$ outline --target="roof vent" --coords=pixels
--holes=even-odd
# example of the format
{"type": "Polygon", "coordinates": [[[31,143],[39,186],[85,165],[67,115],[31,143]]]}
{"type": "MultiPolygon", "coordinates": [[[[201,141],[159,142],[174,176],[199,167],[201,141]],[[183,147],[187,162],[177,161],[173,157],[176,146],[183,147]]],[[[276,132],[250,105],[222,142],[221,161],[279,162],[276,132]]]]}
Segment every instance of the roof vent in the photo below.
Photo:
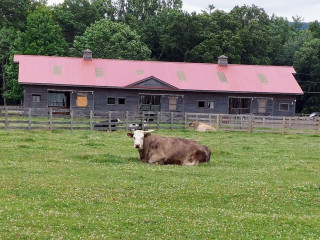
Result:
{"type": "Polygon", "coordinates": [[[218,57],[218,65],[223,66],[227,66],[228,64],[228,57],[224,55],[222,55],[218,57]]]}
{"type": "Polygon", "coordinates": [[[86,60],[92,60],[92,51],[88,49],[87,49],[83,51],[83,59],[86,60]]]}

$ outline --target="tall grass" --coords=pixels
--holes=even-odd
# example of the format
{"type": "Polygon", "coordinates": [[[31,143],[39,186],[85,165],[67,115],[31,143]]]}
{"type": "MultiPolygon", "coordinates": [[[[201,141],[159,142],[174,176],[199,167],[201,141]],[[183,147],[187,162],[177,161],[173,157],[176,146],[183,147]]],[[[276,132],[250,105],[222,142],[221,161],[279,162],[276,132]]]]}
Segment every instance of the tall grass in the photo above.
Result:
{"type": "Polygon", "coordinates": [[[211,148],[212,154],[210,163],[195,167],[150,165],[139,162],[137,150],[133,148],[132,139],[127,138],[125,131],[112,132],[66,131],[0,131],[0,239],[320,239],[320,137],[316,135],[291,135],[225,132],[207,133],[197,133],[190,131],[160,131],[153,133],[163,135],[195,139],[211,148]]]}

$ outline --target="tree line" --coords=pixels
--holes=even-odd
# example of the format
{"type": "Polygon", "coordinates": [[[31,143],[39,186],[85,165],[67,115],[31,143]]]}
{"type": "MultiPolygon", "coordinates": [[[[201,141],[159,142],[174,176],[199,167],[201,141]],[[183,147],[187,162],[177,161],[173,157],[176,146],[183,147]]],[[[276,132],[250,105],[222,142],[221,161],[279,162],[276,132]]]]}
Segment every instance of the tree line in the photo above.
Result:
{"type": "Polygon", "coordinates": [[[1,0],[0,5],[0,75],[1,93],[0,104],[19,104],[23,98],[23,89],[17,82],[18,66],[13,63],[13,54],[21,54],[55,56],[82,56],[83,49],[89,49],[93,51],[93,57],[98,58],[168,61],[210,63],[216,63],[218,56],[223,54],[227,56],[230,64],[240,64],[294,66],[297,73],[295,77],[306,94],[297,99],[297,112],[307,113],[320,110],[320,24],[316,21],[309,23],[307,28],[302,29],[303,21],[302,17],[296,17],[290,22],[286,18],[268,15],[263,8],[253,5],[236,6],[229,12],[222,11],[210,5],[200,13],[182,11],[182,0],[65,0],[60,5],[48,6],[46,0],[1,0]]]}

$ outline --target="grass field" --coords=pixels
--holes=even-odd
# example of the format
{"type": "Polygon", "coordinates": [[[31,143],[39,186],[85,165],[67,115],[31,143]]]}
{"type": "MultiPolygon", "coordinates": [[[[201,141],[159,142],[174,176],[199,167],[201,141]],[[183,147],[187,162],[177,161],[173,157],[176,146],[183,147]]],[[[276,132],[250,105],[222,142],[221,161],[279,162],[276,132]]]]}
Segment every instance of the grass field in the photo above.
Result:
{"type": "Polygon", "coordinates": [[[212,151],[211,163],[194,167],[149,165],[139,162],[137,150],[133,148],[133,140],[128,138],[125,131],[112,132],[66,131],[0,131],[0,239],[320,239],[320,137],[316,135],[288,135],[257,133],[252,134],[236,132],[196,133],[187,130],[175,131],[158,131],[156,134],[194,139],[209,146],[212,151]]]}

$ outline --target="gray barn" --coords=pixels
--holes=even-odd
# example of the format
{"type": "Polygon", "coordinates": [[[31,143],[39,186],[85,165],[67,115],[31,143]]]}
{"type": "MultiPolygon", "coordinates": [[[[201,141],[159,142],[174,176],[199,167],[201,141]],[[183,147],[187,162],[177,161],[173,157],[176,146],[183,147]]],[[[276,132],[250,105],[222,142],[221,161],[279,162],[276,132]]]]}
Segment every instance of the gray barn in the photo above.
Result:
{"type": "Polygon", "coordinates": [[[291,116],[295,115],[296,96],[304,94],[293,76],[295,72],[292,67],[247,65],[228,64],[227,57],[221,56],[217,64],[183,63],[102,59],[92,59],[91,51],[85,51],[84,58],[38,56],[24,55],[15,55],[14,59],[19,65],[19,82],[24,88],[24,107],[29,108],[39,108],[47,112],[49,108],[60,109],[74,109],[78,111],[88,112],[92,110],[97,111],[164,111],[202,113],[247,114],[281,116],[291,116]]]}

